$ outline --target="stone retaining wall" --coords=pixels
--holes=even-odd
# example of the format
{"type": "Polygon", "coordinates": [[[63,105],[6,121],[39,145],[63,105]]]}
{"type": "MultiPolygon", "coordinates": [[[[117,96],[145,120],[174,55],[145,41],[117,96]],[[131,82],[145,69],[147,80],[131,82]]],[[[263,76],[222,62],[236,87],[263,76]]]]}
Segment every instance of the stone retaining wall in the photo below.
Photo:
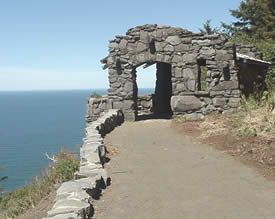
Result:
{"type": "MultiPolygon", "coordinates": [[[[120,125],[124,121],[124,117],[121,111],[113,109],[105,112],[96,120],[92,122],[87,122],[86,131],[86,135],[82,142],[84,142],[80,149],[80,167],[79,171],[75,173],[75,179],[62,184],[57,191],[54,205],[50,211],[48,211],[47,219],[82,219],[91,218],[93,214],[93,204],[94,200],[99,198],[101,190],[105,188],[108,184],[108,179],[106,171],[104,168],[105,156],[106,151],[103,139],[106,134],[112,131],[115,127],[120,125]]],[[[105,103],[99,101],[99,105],[105,103]]]]}
{"type": "MultiPolygon", "coordinates": [[[[92,122],[97,120],[104,111],[108,110],[113,109],[113,104],[111,99],[108,99],[107,95],[102,97],[90,97],[88,100],[86,117],[86,121],[88,122],[92,122]]],[[[139,95],[137,105],[138,103],[138,110],[142,113],[149,113],[153,111],[153,94],[149,95],[146,95],[140,96],[139,95]]]]}
{"type": "Polygon", "coordinates": [[[97,120],[104,111],[108,109],[113,109],[111,100],[109,100],[107,96],[104,96],[100,97],[90,97],[88,100],[86,118],[87,123],[97,120]]]}
{"type": "Polygon", "coordinates": [[[153,99],[154,95],[152,94],[153,95],[148,95],[138,96],[137,103],[139,112],[141,112],[148,113],[153,112],[153,99]]]}

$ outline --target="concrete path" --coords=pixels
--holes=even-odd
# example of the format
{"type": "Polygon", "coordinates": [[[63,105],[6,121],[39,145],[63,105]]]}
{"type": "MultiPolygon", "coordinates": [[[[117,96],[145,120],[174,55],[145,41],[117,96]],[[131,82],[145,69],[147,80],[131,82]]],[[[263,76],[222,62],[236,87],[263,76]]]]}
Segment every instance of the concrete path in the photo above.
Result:
{"type": "Polygon", "coordinates": [[[214,219],[275,219],[275,182],[268,181],[253,170],[240,163],[229,156],[206,145],[198,144],[195,140],[176,132],[171,126],[171,120],[148,120],[132,123],[125,123],[107,136],[106,141],[112,143],[114,147],[118,149],[118,154],[113,156],[108,166],[110,176],[112,180],[112,184],[105,192],[101,198],[96,204],[97,208],[95,218],[101,219],[110,218],[126,219],[131,218],[155,218],[214,219]]]}

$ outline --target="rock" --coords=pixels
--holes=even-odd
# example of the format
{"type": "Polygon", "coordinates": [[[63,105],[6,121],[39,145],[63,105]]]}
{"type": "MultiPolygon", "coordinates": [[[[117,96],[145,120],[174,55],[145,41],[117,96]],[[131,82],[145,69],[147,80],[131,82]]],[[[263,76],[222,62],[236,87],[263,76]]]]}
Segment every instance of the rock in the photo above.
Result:
{"type": "Polygon", "coordinates": [[[182,77],[182,69],[180,68],[175,68],[175,77],[180,78],[182,77]]]}
{"type": "Polygon", "coordinates": [[[224,81],[222,82],[221,82],[217,85],[215,86],[210,90],[215,91],[230,90],[234,90],[239,88],[239,84],[238,81],[224,81]]]}
{"type": "Polygon", "coordinates": [[[90,152],[86,154],[81,154],[81,160],[82,164],[85,163],[90,163],[101,164],[101,161],[99,157],[99,152],[97,151],[95,152],[90,152]]]}
{"type": "Polygon", "coordinates": [[[192,40],[192,44],[197,44],[201,46],[210,46],[211,44],[211,40],[209,39],[205,39],[203,40],[192,40]]]}
{"type": "Polygon", "coordinates": [[[181,44],[175,46],[175,51],[178,52],[188,51],[192,49],[191,45],[187,44],[185,44],[181,43],[181,44]]]}
{"type": "Polygon", "coordinates": [[[182,58],[183,63],[196,63],[196,59],[197,55],[192,53],[190,54],[187,53],[183,55],[182,58]]]}
{"type": "Polygon", "coordinates": [[[127,48],[128,41],[124,39],[122,39],[119,44],[119,49],[123,50],[127,48]]]}
{"type": "Polygon", "coordinates": [[[123,109],[133,109],[134,107],[134,102],[131,100],[125,100],[123,103],[123,109]]]}
{"type": "Polygon", "coordinates": [[[178,112],[184,112],[198,110],[204,105],[203,102],[200,101],[200,99],[194,96],[172,96],[171,101],[171,107],[173,111],[178,112]]]}
{"type": "Polygon", "coordinates": [[[239,98],[230,98],[228,102],[228,105],[231,107],[235,108],[240,106],[241,99],[239,98]]]}
{"type": "Polygon", "coordinates": [[[212,48],[204,47],[204,48],[200,50],[200,54],[203,55],[208,56],[212,56],[216,54],[216,50],[212,48]]]}
{"type": "Polygon", "coordinates": [[[112,83],[112,87],[116,88],[116,89],[122,86],[121,85],[119,82],[114,82],[116,83],[112,83]]]}
{"type": "Polygon", "coordinates": [[[215,60],[218,61],[225,61],[232,60],[233,58],[232,54],[229,54],[227,50],[218,50],[217,49],[216,54],[215,60]]]}
{"type": "Polygon", "coordinates": [[[183,77],[187,79],[193,79],[194,81],[195,77],[195,71],[193,69],[189,68],[185,68],[184,70],[183,68],[183,77]]]}
{"type": "Polygon", "coordinates": [[[60,214],[52,217],[42,218],[45,219],[79,219],[79,215],[74,213],[70,213],[66,214],[60,214]]]}
{"type": "Polygon", "coordinates": [[[196,82],[197,81],[191,79],[187,80],[186,85],[186,86],[189,91],[195,91],[196,89],[196,82]]]}
{"type": "Polygon", "coordinates": [[[172,59],[172,62],[177,63],[182,62],[182,57],[178,55],[174,55],[172,59]]]}
{"type": "Polygon", "coordinates": [[[186,84],[181,83],[177,83],[179,84],[176,84],[176,86],[175,90],[181,92],[182,91],[186,91],[187,89],[185,85],[186,84]]]}
{"type": "Polygon", "coordinates": [[[108,78],[110,83],[113,83],[117,81],[117,77],[113,76],[109,76],[109,78],[108,78]]]}
{"type": "Polygon", "coordinates": [[[119,47],[118,44],[113,42],[114,43],[110,43],[109,46],[110,49],[115,49],[119,47]]]}
{"type": "Polygon", "coordinates": [[[224,107],[227,103],[227,98],[219,97],[217,97],[213,99],[213,105],[216,107],[224,107]]]}
{"type": "Polygon", "coordinates": [[[165,46],[166,46],[166,43],[160,42],[155,42],[155,45],[156,51],[163,51],[165,46]]]}
{"type": "Polygon", "coordinates": [[[87,202],[75,200],[65,200],[67,199],[59,201],[54,205],[52,210],[48,211],[48,217],[52,217],[56,216],[60,214],[67,214],[71,213],[80,214],[84,214],[81,212],[90,211],[91,211],[91,205],[87,202]]]}
{"type": "Polygon", "coordinates": [[[209,105],[206,107],[206,111],[207,113],[216,111],[217,110],[213,105],[209,105]]]}
{"type": "Polygon", "coordinates": [[[171,52],[175,51],[174,50],[174,47],[170,45],[166,45],[164,49],[164,51],[171,52]]]}
{"type": "Polygon", "coordinates": [[[141,42],[148,43],[150,38],[148,32],[144,31],[141,31],[140,34],[140,38],[141,42]]]}
{"type": "Polygon", "coordinates": [[[133,83],[128,82],[124,85],[124,89],[126,93],[133,91],[133,83]]]}
{"type": "Polygon", "coordinates": [[[136,51],[138,53],[139,53],[147,50],[148,48],[149,47],[145,44],[140,42],[137,44],[136,51]]]}
{"type": "Polygon", "coordinates": [[[174,46],[180,44],[181,42],[181,38],[180,40],[179,36],[168,36],[166,40],[169,44],[174,45],[174,46]]]}

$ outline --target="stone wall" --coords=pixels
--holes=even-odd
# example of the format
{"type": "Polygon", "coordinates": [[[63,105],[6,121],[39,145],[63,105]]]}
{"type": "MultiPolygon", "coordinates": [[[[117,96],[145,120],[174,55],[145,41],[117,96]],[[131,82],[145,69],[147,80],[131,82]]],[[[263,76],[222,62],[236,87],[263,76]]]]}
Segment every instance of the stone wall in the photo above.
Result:
{"type": "Polygon", "coordinates": [[[105,161],[105,146],[103,140],[104,136],[111,131],[117,126],[121,124],[124,120],[123,113],[119,110],[110,110],[107,111],[95,121],[87,123],[86,130],[86,135],[83,140],[84,142],[80,149],[80,167],[79,171],[75,173],[75,179],[62,184],[57,191],[54,205],[48,213],[47,219],[82,219],[91,218],[94,210],[93,207],[94,200],[99,198],[101,190],[105,188],[108,184],[108,180],[107,173],[103,166],[105,161]]]}
{"type": "Polygon", "coordinates": [[[94,121],[98,119],[103,112],[109,109],[112,109],[112,101],[108,99],[107,95],[102,97],[90,97],[88,100],[86,116],[86,120],[88,123],[94,121]]]}
{"type": "MultiPolygon", "coordinates": [[[[86,121],[88,122],[92,122],[98,119],[106,110],[113,109],[113,107],[112,100],[108,99],[108,97],[90,97],[88,100],[86,117],[86,121]]],[[[138,109],[141,114],[144,113],[152,113],[153,111],[153,99],[154,95],[153,94],[151,95],[146,95],[138,96],[137,103],[138,109]]]]}
{"type": "Polygon", "coordinates": [[[137,103],[139,112],[146,113],[154,112],[153,111],[153,96],[155,95],[144,95],[142,96],[138,96],[138,100],[137,103]]]}
{"type": "MultiPolygon", "coordinates": [[[[243,68],[242,63],[250,65],[250,69],[257,65],[265,66],[260,69],[261,73],[256,72],[256,77],[249,77],[253,82],[249,84],[259,83],[257,87],[263,87],[262,84],[268,63],[261,61],[261,53],[255,48],[249,45],[242,45],[229,42],[227,38],[220,34],[211,34],[193,33],[187,30],[168,26],[154,25],[144,25],[129,29],[125,36],[116,36],[114,40],[109,41],[109,55],[100,61],[104,64],[103,69],[108,68],[110,89],[108,91],[108,98],[112,103],[112,108],[119,109],[123,111],[126,120],[136,120],[140,104],[137,94],[138,89],[136,80],[138,72],[137,68],[142,65],[145,67],[156,64],[157,68],[156,75],[157,76],[153,106],[153,113],[170,113],[175,115],[182,114],[196,114],[203,115],[215,111],[221,112],[234,111],[239,105],[241,96],[245,91],[241,89],[240,78],[240,74],[249,68],[243,68]],[[240,59],[239,52],[242,56],[247,55],[248,59],[240,59]],[[257,80],[260,74],[262,80],[257,80]]],[[[241,86],[248,87],[251,91],[251,85],[241,86]]],[[[250,73],[245,71],[244,75],[250,73]]]]}
{"type": "Polygon", "coordinates": [[[206,35],[194,33],[183,29],[166,26],[152,25],[146,25],[133,28],[128,31],[125,36],[118,36],[109,43],[109,55],[101,62],[105,64],[104,68],[108,68],[110,88],[108,94],[109,99],[113,101],[113,108],[122,109],[127,120],[135,120],[137,113],[137,97],[136,68],[144,64],[162,63],[171,65],[171,80],[172,92],[171,107],[174,114],[179,114],[194,113],[198,111],[203,114],[214,111],[222,111],[237,107],[240,97],[240,92],[238,80],[238,66],[235,65],[235,45],[227,40],[224,36],[218,34],[206,35]],[[203,66],[206,72],[205,82],[207,88],[202,92],[200,84],[200,73],[203,66]],[[192,107],[187,108],[181,103],[190,104],[185,101],[195,101],[192,107]]]}

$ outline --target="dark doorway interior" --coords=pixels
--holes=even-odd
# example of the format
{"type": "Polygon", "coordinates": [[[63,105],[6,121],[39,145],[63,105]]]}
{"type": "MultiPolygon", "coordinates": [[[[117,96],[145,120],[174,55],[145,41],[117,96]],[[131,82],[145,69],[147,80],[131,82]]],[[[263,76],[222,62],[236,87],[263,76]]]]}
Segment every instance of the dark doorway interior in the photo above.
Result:
{"type": "MultiPolygon", "coordinates": [[[[148,119],[171,118],[172,112],[170,104],[172,93],[172,83],[171,76],[172,78],[171,68],[171,64],[160,62],[151,63],[145,64],[145,68],[152,66],[155,67],[156,72],[155,85],[155,89],[150,91],[153,93],[147,94],[141,94],[144,92],[139,92],[136,79],[139,77],[135,68],[133,72],[134,82],[134,100],[136,112],[136,119],[141,120],[148,119]]],[[[149,72],[140,71],[141,75],[149,72]]],[[[148,82],[143,80],[143,84],[148,82]]],[[[152,86],[154,83],[152,80],[152,86]]],[[[141,90],[144,91],[144,89],[141,90]]],[[[151,85],[146,85],[149,86],[151,85]]]]}
{"type": "Polygon", "coordinates": [[[245,63],[241,63],[239,67],[239,76],[240,88],[245,97],[253,96],[257,98],[259,98],[259,97],[261,93],[265,88],[265,75],[267,71],[267,70],[266,66],[256,65],[248,65],[245,63]]]}
{"type": "Polygon", "coordinates": [[[158,62],[156,64],[156,81],[155,94],[153,102],[153,112],[156,114],[171,114],[172,110],[171,109],[170,102],[172,94],[172,90],[171,71],[171,65],[166,63],[158,62]]]}

